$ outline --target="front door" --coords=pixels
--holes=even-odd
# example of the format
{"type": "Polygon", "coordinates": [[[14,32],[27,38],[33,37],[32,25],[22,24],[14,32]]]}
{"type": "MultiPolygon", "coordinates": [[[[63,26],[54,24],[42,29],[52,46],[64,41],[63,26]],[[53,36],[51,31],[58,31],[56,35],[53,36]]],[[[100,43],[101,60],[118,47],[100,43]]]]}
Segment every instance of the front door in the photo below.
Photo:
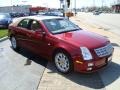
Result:
{"type": "Polygon", "coordinates": [[[50,37],[45,31],[45,30],[41,24],[41,23],[35,20],[33,20],[31,24],[31,30],[29,32],[30,35],[28,35],[30,43],[29,44],[30,48],[31,46],[32,51],[40,55],[49,59],[49,55],[50,57],[52,53],[51,54],[53,47],[54,49],[53,39],[51,38],[50,37]]]}
{"type": "Polygon", "coordinates": [[[29,46],[32,52],[33,51],[35,53],[42,55],[43,55],[44,49],[47,47],[45,47],[47,42],[46,41],[45,37],[43,35],[44,30],[43,29],[41,26],[41,24],[36,20],[32,20],[30,27],[30,31],[29,29],[27,36],[29,40],[29,46]]]}

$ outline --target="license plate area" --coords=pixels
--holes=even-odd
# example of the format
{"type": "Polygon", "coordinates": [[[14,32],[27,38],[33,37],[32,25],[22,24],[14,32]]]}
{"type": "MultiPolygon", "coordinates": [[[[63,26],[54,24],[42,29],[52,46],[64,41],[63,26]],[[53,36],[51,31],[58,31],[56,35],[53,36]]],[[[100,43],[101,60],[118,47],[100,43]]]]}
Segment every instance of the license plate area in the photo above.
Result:
{"type": "Polygon", "coordinates": [[[105,59],[100,59],[102,60],[96,61],[95,66],[102,66],[106,64],[106,63],[105,59]]]}

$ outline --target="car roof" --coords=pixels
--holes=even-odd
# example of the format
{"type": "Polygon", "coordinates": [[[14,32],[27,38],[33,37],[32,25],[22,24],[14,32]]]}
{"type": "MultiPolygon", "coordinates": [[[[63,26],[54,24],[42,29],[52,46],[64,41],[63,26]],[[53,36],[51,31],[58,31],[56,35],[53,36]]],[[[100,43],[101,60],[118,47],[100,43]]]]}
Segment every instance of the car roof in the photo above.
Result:
{"type": "Polygon", "coordinates": [[[40,20],[55,19],[59,19],[64,17],[54,16],[46,16],[38,15],[34,15],[36,16],[32,16],[22,17],[22,19],[28,19],[26,18],[31,19],[35,19],[39,21],[40,20]]]}
{"type": "Polygon", "coordinates": [[[65,17],[53,16],[46,16],[40,15],[37,15],[33,16],[29,16],[16,18],[12,21],[14,22],[10,24],[16,26],[17,26],[20,21],[24,19],[32,19],[40,21],[42,20],[53,19],[58,19],[63,18],[65,17]]]}

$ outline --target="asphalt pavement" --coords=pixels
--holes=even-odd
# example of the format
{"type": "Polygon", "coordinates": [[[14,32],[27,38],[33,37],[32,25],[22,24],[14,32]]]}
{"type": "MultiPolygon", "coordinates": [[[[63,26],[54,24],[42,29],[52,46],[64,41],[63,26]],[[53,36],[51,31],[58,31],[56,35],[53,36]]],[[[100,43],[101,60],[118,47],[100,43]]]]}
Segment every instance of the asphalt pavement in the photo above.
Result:
{"type": "Polygon", "coordinates": [[[4,40],[6,41],[0,42],[0,90],[37,90],[39,82],[42,76],[45,69],[45,67],[47,63],[47,61],[33,54],[26,50],[22,49],[18,52],[15,52],[11,47],[10,41],[8,40],[4,40]]]}
{"type": "Polygon", "coordinates": [[[82,20],[87,23],[91,23],[93,26],[93,24],[97,26],[99,26],[99,28],[104,29],[104,30],[112,32],[116,34],[120,35],[120,14],[116,14],[106,13],[102,13],[98,15],[93,15],[93,13],[88,13],[80,12],[76,15],[80,18],[83,18],[80,20],[82,20]]]}
{"type": "MultiPolygon", "coordinates": [[[[81,27],[82,29],[90,31],[96,33],[100,34],[105,37],[109,39],[111,42],[114,48],[114,52],[112,62],[110,62],[108,66],[102,69],[97,72],[89,74],[85,74],[74,72],[70,74],[66,75],[61,74],[57,71],[52,63],[48,63],[48,64],[45,70],[42,78],[39,85],[38,90],[120,90],[120,86],[119,88],[120,82],[120,41],[119,32],[120,34],[119,27],[119,23],[115,23],[115,26],[114,24],[115,21],[111,18],[110,17],[116,17],[112,14],[111,13],[109,18],[109,16],[108,14],[101,16],[96,16],[95,16],[90,13],[83,13],[79,14],[75,17],[69,19],[81,27]],[[101,22],[104,22],[104,18],[106,22],[105,24],[101,22]],[[116,27],[117,29],[118,30],[114,31],[116,27]],[[100,19],[97,21],[97,17],[100,19]],[[113,20],[114,22],[110,22],[113,20]],[[113,25],[109,25],[109,23],[111,24],[113,25]],[[109,31],[108,29],[109,27],[109,31]],[[113,29],[113,33],[112,31],[113,29]],[[109,19],[111,20],[108,20],[109,19]]],[[[116,22],[119,22],[119,17],[118,19],[116,22]]]]}
{"type": "Polygon", "coordinates": [[[59,73],[55,68],[53,63],[51,62],[50,61],[47,65],[47,60],[44,59],[24,49],[20,49],[20,51],[19,52],[15,52],[11,47],[10,41],[8,40],[7,40],[0,42],[0,90],[120,90],[120,86],[119,88],[120,82],[120,39],[119,35],[120,33],[119,28],[120,30],[119,19],[119,15],[114,14],[102,14],[98,16],[95,16],[91,13],[79,13],[76,18],[74,16],[72,20],[76,22],[81,28],[100,34],[104,36],[110,40],[115,49],[112,62],[105,68],[100,70],[100,71],[90,74],[85,74],[74,72],[70,74],[66,75],[59,73]]]}

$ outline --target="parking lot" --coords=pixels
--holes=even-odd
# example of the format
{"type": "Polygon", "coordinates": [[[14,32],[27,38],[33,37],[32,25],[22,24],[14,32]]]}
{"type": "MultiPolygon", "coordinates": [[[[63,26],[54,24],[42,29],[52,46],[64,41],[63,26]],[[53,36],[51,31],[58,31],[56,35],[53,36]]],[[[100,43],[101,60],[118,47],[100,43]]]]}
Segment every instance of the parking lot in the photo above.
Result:
{"type": "Polygon", "coordinates": [[[43,61],[42,58],[40,58],[32,54],[27,51],[21,49],[19,52],[15,52],[11,47],[10,42],[9,40],[5,40],[7,41],[0,42],[0,72],[1,72],[0,75],[0,90],[36,90],[39,82],[41,78],[44,71],[45,67],[47,63],[47,61],[43,61]]]}
{"type": "MultiPolygon", "coordinates": [[[[1,70],[0,77],[0,90],[97,90],[95,89],[104,90],[118,90],[120,89],[119,84],[120,86],[120,43],[119,30],[118,32],[119,27],[115,27],[110,26],[109,30],[105,30],[107,29],[105,28],[109,26],[109,24],[105,25],[106,24],[103,25],[97,22],[98,18],[97,20],[95,16],[94,21],[97,21],[92,23],[93,17],[91,14],[86,14],[82,13],[82,14],[79,15],[79,14],[75,17],[73,17],[69,20],[71,20],[77,24],[82,28],[86,30],[94,32],[102,35],[110,40],[114,48],[113,60],[112,61],[107,67],[97,72],[89,74],[84,74],[76,72],[74,72],[70,74],[65,75],[58,72],[55,68],[53,63],[51,62],[47,62],[47,60],[37,56],[26,50],[22,49],[18,52],[15,52],[11,47],[10,41],[8,40],[6,40],[2,42],[0,42],[0,67],[1,65],[0,72],[1,70]],[[88,18],[90,19],[88,22],[88,18]],[[115,28],[115,33],[114,31],[115,28]]],[[[117,22],[116,26],[120,26],[118,24],[117,22]]],[[[103,22],[101,21],[100,21],[101,23],[103,22]]]]}
{"type": "MultiPolygon", "coordinates": [[[[120,78],[120,43],[119,31],[117,30],[114,31],[115,27],[109,26],[113,28],[111,28],[108,30],[110,31],[106,30],[105,31],[106,25],[104,24],[101,29],[101,24],[99,24],[100,22],[95,19],[97,17],[100,17],[98,16],[94,16],[90,14],[83,13],[81,14],[79,16],[79,14],[75,17],[71,18],[71,20],[85,30],[91,31],[102,35],[110,40],[114,48],[114,53],[112,62],[105,68],[97,72],[90,74],[85,74],[77,73],[77,72],[67,75],[62,75],[55,70],[55,68],[52,63],[48,63],[47,67],[44,72],[44,74],[40,83],[38,90],[48,90],[46,89],[55,90],[99,90],[111,90],[116,89],[114,90],[119,90],[120,78]],[[93,18],[95,18],[94,19],[97,23],[96,25],[94,21],[94,23],[90,23],[92,22],[93,18]],[[116,34],[116,31],[118,31],[118,34],[116,34]],[[93,17],[91,19],[90,16],[93,17]],[[89,23],[88,21],[89,20],[89,23]]],[[[114,18],[114,15],[110,17],[114,18]]],[[[115,24],[119,26],[119,23],[115,24]]],[[[102,19],[104,19],[103,17],[102,19]]]]}

